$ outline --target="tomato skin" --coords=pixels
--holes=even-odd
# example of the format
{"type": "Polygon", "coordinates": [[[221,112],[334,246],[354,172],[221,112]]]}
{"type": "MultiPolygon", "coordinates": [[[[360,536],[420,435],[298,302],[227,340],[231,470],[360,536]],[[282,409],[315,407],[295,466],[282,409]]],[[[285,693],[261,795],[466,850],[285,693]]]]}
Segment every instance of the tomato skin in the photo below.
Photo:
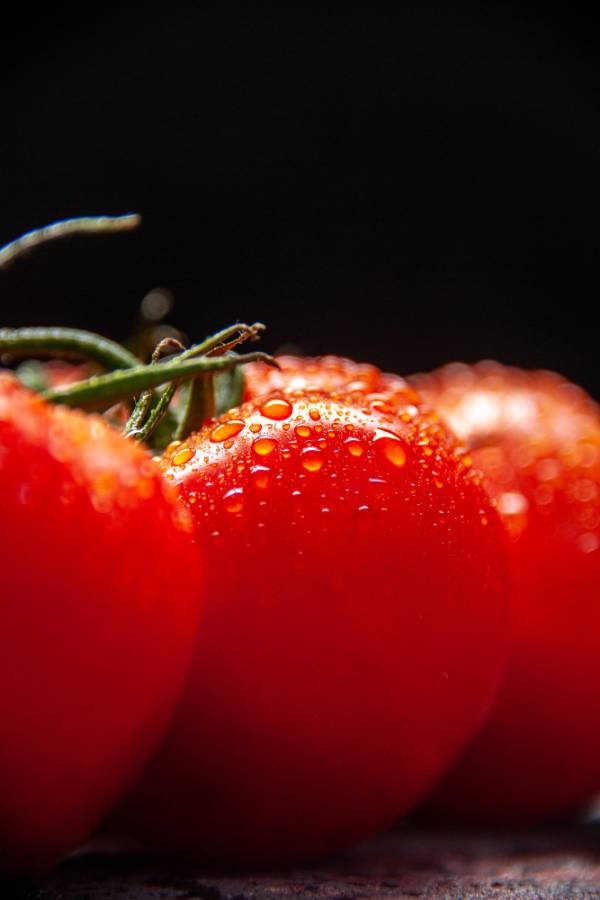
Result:
{"type": "Polygon", "coordinates": [[[0,562],[2,570],[0,628],[0,871],[29,872],[47,868],[82,841],[134,780],[160,738],[181,689],[195,636],[200,598],[198,551],[190,539],[188,518],[165,488],[157,468],[141,449],[112,431],[100,418],[48,405],[7,375],[0,375],[0,562]],[[188,593],[173,590],[179,579],[195,588],[188,593]]]}
{"type": "Polygon", "coordinates": [[[195,658],[187,689],[167,736],[125,808],[124,820],[154,845],[226,864],[294,861],[340,849],[392,823],[423,796],[479,726],[492,701],[504,664],[506,631],[504,535],[494,510],[459,458],[440,426],[410,405],[385,413],[377,395],[344,402],[321,393],[270,394],[241,407],[166,452],[163,465],[166,476],[177,484],[193,515],[198,541],[205,545],[206,600],[195,658]]]}
{"type": "Polygon", "coordinates": [[[398,393],[402,395],[398,402],[419,404],[418,393],[403,379],[399,376],[383,373],[376,367],[367,363],[359,363],[347,358],[330,355],[319,357],[300,357],[292,355],[281,355],[276,357],[279,369],[261,362],[252,363],[244,368],[245,381],[244,400],[250,400],[272,392],[284,390],[325,391],[330,393],[340,391],[346,394],[372,394],[376,392],[385,391],[388,395],[398,393]]]}
{"type": "Polygon", "coordinates": [[[456,364],[414,379],[419,388],[472,450],[473,462],[485,474],[484,485],[497,504],[510,535],[509,552],[512,592],[512,654],[506,679],[487,724],[429,802],[428,815],[502,824],[532,823],[573,813],[600,789],[600,719],[597,699],[600,691],[600,410],[580,388],[549,372],[528,372],[488,362],[469,367],[456,364]]]}

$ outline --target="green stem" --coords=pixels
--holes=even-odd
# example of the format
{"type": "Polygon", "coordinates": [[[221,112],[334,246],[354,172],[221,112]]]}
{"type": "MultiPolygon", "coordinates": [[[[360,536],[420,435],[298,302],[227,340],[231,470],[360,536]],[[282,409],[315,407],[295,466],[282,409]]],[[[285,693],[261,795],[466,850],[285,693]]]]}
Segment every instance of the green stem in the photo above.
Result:
{"type": "Polygon", "coordinates": [[[0,328],[0,354],[9,354],[15,356],[38,354],[45,356],[72,356],[94,361],[107,370],[132,368],[140,365],[140,360],[119,344],[94,333],[65,327],[36,327],[14,329],[0,328]]]}
{"type": "Polygon", "coordinates": [[[179,357],[174,361],[161,362],[118,371],[88,379],[69,386],[59,387],[45,392],[41,395],[49,401],[90,410],[105,409],[145,390],[157,387],[170,381],[179,382],[204,373],[224,371],[252,361],[260,360],[273,364],[272,358],[263,352],[255,352],[239,356],[204,357],[181,361],[179,357]]]}
{"type": "MultiPolygon", "coordinates": [[[[143,425],[146,420],[152,406],[153,396],[152,390],[146,390],[138,398],[123,431],[124,436],[137,436],[141,434],[143,429],[143,425]]],[[[178,352],[183,352],[185,348],[178,340],[171,337],[163,339],[155,348],[151,360],[151,365],[158,363],[163,356],[173,351],[178,352]]],[[[173,390],[168,402],[170,402],[174,389],[173,390]]],[[[155,428],[158,424],[158,420],[154,426],[155,428]]]]}
{"type": "Polygon", "coordinates": [[[100,216],[71,218],[55,222],[41,228],[30,231],[12,241],[0,249],[0,269],[6,267],[28,251],[49,241],[76,234],[103,233],[128,230],[135,228],[140,224],[141,218],[138,214],[127,214],[119,216],[100,216]]]}
{"type": "Polygon", "coordinates": [[[177,385],[172,381],[164,390],[160,395],[158,400],[145,420],[140,422],[136,428],[130,428],[129,424],[124,436],[146,443],[153,434],[164,417],[167,413],[177,385]]]}

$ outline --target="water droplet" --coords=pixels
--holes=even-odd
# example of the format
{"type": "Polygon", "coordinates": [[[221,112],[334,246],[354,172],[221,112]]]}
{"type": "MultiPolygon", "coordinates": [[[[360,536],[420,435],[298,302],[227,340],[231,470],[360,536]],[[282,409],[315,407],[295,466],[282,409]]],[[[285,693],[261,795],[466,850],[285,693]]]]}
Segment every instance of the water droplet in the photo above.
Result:
{"type": "Polygon", "coordinates": [[[234,442],[230,438],[223,443],[223,447],[226,449],[231,449],[231,447],[233,447],[234,442]]]}
{"type": "Polygon", "coordinates": [[[282,420],[286,419],[291,415],[293,408],[290,402],[283,398],[271,398],[265,402],[261,408],[262,414],[266,417],[275,420],[282,420]]]}
{"type": "Polygon", "coordinates": [[[243,488],[240,487],[232,489],[223,495],[223,504],[226,511],[232,513],[239,513],[243,508],[244,503],[243,488]]]}
{"type": "Polygon", "coordinates": [[[211,434],[210,438],[211,442],[218,443],[224,442],[240,433],[244,428],[246,423],[241,420],[232,419],[217,426],[211,434]]]}
{"type": "Polygon", "coordinates": [[[180,445],[181,447],[182,442],[175,440],[177,441],[172,441],[166,448],[165,452],[167,455],[172,454],[180,445]]]}
{"type": "Polygon", "coordinates": [[[317,421],[320,419],[320,415],[319,411],[315,408],[311,408],[309,411],[309,415],[310,417],[313,421],[317,421]]]}
{"type": "Polygon", "coordinates": [[[260,423],[254,423],[249,426],[252,433],[259,433],[262,428],[262,424],[260,423]]]}
{"type": "Polygon", "coordinates": [[[250,473],[253,477],[253,481],[256,487],[261,489],[265,489],[269,483],[270,469],[264,466],[257,465],[250,468],[250,473]]]}
{"type": "Polygon", "coordinates": [[[311,433],[311,428],[306,425],[298,425],[295,429],[296,435],[300,438],[306,438],[310,437],[311,433]]]}
{"type": "Polygon", "coordinates": [[[261,456],[266,456],[273,452],[277,445],[277,441],[272,438],[263,437],[255,440],[252,446],[255,453],[261,456]]]}
{"type": "Polygon", "coordinates": [[[189,447],[184,446],[179,449],[172,458],[172,464],[176,466],[180,466],[184,465],[192,459],[195,455],[195,450],[189,447]]]}
{"type": "Polygon", "coordinates": [[[364,447],[362,443],[355,438],[348,438],[344,443],[345,446],[350,455],[356,458],[361,457],[364,452],[364,447]]]}
{"type": "Polygon", "coordinates": [[[310,472],[316,472],[320,470],[323,464],[323,458],[321,452],[316,448],[312,447],[308,447],[302,451],[301,458],[301,462],[304,469],[310,472]]]}
{"type": "Polygon", "coordinates": [[[390,413],[392,410],[389,404],[382,400],[375,400],[371,405],[373,410],[385,413],[390,413]]]}
{"type": "Polygon", "coordinates": [[[394,434],[383,429],[377,429],[374,438],[377,448],[388,461],[397,467],[402,467],[406,462],[406,453],[399,438],[394,434]]]}

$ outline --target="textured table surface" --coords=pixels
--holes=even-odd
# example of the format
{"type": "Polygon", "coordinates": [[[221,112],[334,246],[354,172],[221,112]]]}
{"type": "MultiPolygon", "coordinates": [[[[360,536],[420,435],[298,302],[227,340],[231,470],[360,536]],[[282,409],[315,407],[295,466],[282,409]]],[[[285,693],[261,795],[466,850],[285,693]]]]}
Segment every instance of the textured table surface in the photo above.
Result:
{"type": "Polygon", "coordinates": [[[111,898],[161,900],[196,898],[219,900],[306,897],[315,898],[420,898],[424,900],[499,900],[539,900],[565,898],[572,900],[600,900],[600,822],[577,827],[515,834],[428,831],[405,828],[364,845],[341,857],[277,872],[228,873],[208,871],[189,863],[140,854],[87,854],[67,862],[51,874],[34,882],[8,884],[2,896],[16,900],[107,900],[111,898]]]}

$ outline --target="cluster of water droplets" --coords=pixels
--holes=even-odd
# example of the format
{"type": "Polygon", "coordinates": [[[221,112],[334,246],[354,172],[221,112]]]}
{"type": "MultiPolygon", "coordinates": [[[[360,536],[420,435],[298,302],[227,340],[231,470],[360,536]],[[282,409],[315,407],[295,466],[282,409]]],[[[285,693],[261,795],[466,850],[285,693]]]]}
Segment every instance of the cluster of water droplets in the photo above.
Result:
{"type": "Polygon", "coordinates": [[[318,500],[325,521],[334,508],[351,505],[360,518],[387,513],[391,504],[411,503],[416,495],[438,509],[441,526],[448,522],[448,504],[461,503],[472,479],[469,457],[456,446],[434,414],[422,414],[399,380],[398,395],[341,391],[327,394],[303,391],[278,392],[233,411],[183,442],[173,442],[168,448],[161,464],[168,480],[179,484],[190,507],[208,522],[215,520],[215,512],[223,511],[238,519],[243,517],[249,489],[253,510],[258,506],[257,527],[264,527],[259,512],[283,493],[295,525],[297,512],[308,495],[318,500]]]}

